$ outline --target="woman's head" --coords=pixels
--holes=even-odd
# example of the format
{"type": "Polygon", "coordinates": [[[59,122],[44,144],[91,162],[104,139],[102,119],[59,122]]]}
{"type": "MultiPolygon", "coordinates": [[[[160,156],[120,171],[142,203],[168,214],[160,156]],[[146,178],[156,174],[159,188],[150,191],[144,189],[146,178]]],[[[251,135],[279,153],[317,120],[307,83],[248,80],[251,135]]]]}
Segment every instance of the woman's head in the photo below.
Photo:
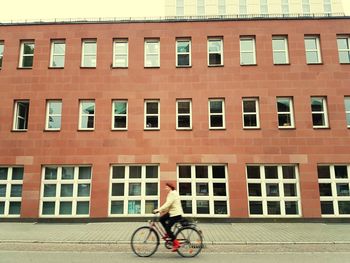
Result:
{"type": "Polygon", "coordinates": [[[168,182],[164,185],[167,185],[165,186],[171,189],[171,190],[175,190],[175,187],[173,183],[168,182]]]}

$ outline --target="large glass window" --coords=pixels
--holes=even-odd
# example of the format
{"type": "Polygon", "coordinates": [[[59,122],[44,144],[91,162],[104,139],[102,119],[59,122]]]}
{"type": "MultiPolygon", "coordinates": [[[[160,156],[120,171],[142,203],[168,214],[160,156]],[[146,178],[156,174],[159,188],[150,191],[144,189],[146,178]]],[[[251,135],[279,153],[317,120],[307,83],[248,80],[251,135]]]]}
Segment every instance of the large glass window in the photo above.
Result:
{"type": "Polygon", "coordinates": [[[46,108],[47,106],[46,113],[46,130],[59,130],[61,129],[62,101],[60,100],[48,100],[47,103],[46,108]]]}
{"type": "Polygon", "coordinates": [[[92,130],[94,129],[95,113],[95,101],[93,100],[80,100],[79,120],[79,129],[82,130],[92,130]]]}
{"type": "Polygon", "coordinates": [[[331,13],[332,13],[332,1],[330,0],[324,0],[324,12],[328,14],[331,13]]]}
{"type": "Polygon", "coordinates": [[[226,15],[226,0],[218,0],[218,15],[226,15]]]}
{"type": "Polygon", "coordinates": [[[275,65],[283,64],[287,64],[289,63],[288,46],[288,41],[286,36],[273,36],[272,40],[273,54],[273,61],[275,65]]]}
{"type": "Polygon", "coordinates": [[[24,100],[22,101],[15,101],[14,118],[13,126],[13,130],[24,130],[24,131],[28,129],[29,108],[29,102],[28,100],[24,100]]]}
{"type": "Polygon", "coordinates": [[[21,41],[21,49],[20,53],[21,53],[20,57],[19,66],[21,68],[31,68],[33,67],[34,57],[34,50],[35,46],[34,41],[21,41]]]}
{"type": "Polygon", "coordinates": [[[268,14],[268,0],[260,0],[260,13],[263,14],[268,14]]]}
{"type": "Polygon", "coordinates": [[[44,166],[42,170],[41,197],[40,210],[40,217],[88,217],[90,212],[90,203],[91,181],[92,172],[90,166],[44,166]]]}
{"type": "Polygon", "coordinates": [[[97,59],[97,41],[93,39],[91,40],[83,40],[82,43],[82,61],[81,66],[84,67],[96,67],[97,59]]]}
{"type": "Polygon", "coordinates": [[[200,16],[204,16],[205,14],[205,0],[197,0],[197,15],[200,16]]]}
{"type": "Polygon", "coordinates": [[[259,112],[259,102],[258,98],[243,98],[242,104],[242,108],[243,128],[248,129],[255,129],[260,127],[259,112]]]}
{"type": "Polygon", "coordinates": [[[347,36],[343,35],[344,36],[337,36],[337,43],[338,49],[339,63],[344,64],[349,64],[350,62],[350,37],[348,34],[347,36]]]}
{"type": "Polygon", "coordinates": [[[145,104],[145,110],[144,129],[147,130],[159,130],[160,128],[160,101],[158,100],[145,100],[144,106],[145,104]]]}
{"type": "Polygon", "coordinates": [[[209,99],[208,103],[209,109],[209,129],[224,129],[225,127],[225,110],[224,99],[209,99]]]}
{"type": "Polygon", "coordinates": [[[350,165],[335,164],[329,165],[325,165],[321,164],[317,166],[318,172],[318,176],[320,199],[321,209],[321,213],[323,217],[349,217],[350,215],[350,165]]]}
{"type": "Polygon", "coordinates": [[[51,52],[50,63],[50,67],[55,68],[63,68],[65,63],[65,41],[63,40],[53,40],[51,43],[51,52]]]}
{"type": "Polygon", "coordinates": [[[218,66],[223,65],[223,39],[221,38],[208,38],[208,66],[218,66]]]}
{"type": "Polygon", "coordinates": [[[282,129],[285,128],[294,128],[294,120],[293,105],[293,101],[291,97],[278,97],[277,99],[277,103],[278,123],[278,127],[282,129]]]}
{"type": "Polygon", "coordinates": [[[114,50],[113,63],[113,67],[123,68],[127,68],[128,66],[128,40],[126,39],[118,39],[114,40],[114,50]]]}
{"type": "Polygon", "coordinates": [[[176,66],[179,67],[186,67],[191,66],[191,40],[185,39],[180,39],[176,40],[176,66]]]}
{"type": "Polygon", "coordinates": [[[302,0],[302,6],[303,14],[310,14],[310,4],[309,0],[302,0]]]}
{"type": "Polygon", "coordinates": [[[113,100],[112,104],[113,109],[111,110],[113,111],[112,116],[113,119],[112,120],[113,126],[112,124],[112,129],[117,130],[126,130],[128,126],[128,101],[126,100],[113,100]]]}
{"type": "Polygon", "coordinates": [[[289,0],[281,0],[281,5],[282,13],[285,14],[289,14],[289,0]]]}
{"type": "Polygon", "coordinates": [[[318,64],[322,63],[321,53],[320,46],[320,40],[319,36],[305,36],[304,40],[305,44],[306,60],[307,64],[318,64]]]}
{"type": "Polygon", "coordinates": [[[2,41],[0,41],[0,70],[2,67],[3,60],[4,46],[4,42],[2,41]]]}
{"type": "Polygon", "coordinates": [[[255,41],[255,37],[240,37],[240,64],[243,65],[255,65],[256,63],[256,58],[255,41]]]}
{"type": "Polygon", "coordinates": [[[296,165],[277,165],[269,164],[267,165],[247,165],[246,169],[247,177],[247,185],[249,209],[250,217],[300,217],[301,215],[299,180],[298,170],[296,165]]]}
{"type": "Polygon", "coordinates": [[[328,120],[326,97],[311,97],[311,106],[312,114],[313,128],[327,128],[329,127],[328,120]]]}
{"type": "Polygon", "coordinates": [[[350,128],[350,97],[345,97],[344,99],[345,107],[346,119],[347,127],[350,128]]]}
{"type": "Polygon", "coordinates": [[[160,43],[159,39],[148,39],[150,40],[145,40],[145,62],[144,67],[160,67],[160,43]]]}
{"type": "Polygon", "coordinates": [[[23,167],[6,167],[0,166],[0,217],[19,217],[21,212],[22,192],[23,181],[24,171],[23,167]]]}
{"type": "Polygon", "coordinates": [[[159,192],[159,165],[136,165],[115,165],[111,166],[110,194],[109,213],[110,216],[124,216],[129,215],[133,216],[138,215],[151,215],[154,209],[158,208],[159,192]]]}
{"type": "Polygon", "coordinates": [[[176,15],[179,16],[183,16],[184,14],[184,0],[176,0],[176,15]]]}
{"type": "Polygon", "coordinates": [[[192,104],[191,100],[177,100],[176,103],[176,117],[177,129],[181,129],[182,130],[187,129],[191,129],[192,127],[192,104]]]}
{"type": "Polygon", "coordinates": [[[228,183],[227,166],[222,164],[212,165],[203,165],[205,164],[192,165],[182,164],[177,166],[178,180],[178,189],[181,199],[182,206],[185,215],[206,216],[213,216],[218,217],[222,216],[226,217],[229,216],[229,204],[228,183]]]}
{"type": "Polygon", "coordinates": [[[247,14],[247,5],[246,0],[239,0],[239,13],[240,15],[244,15],[247,14]]]}

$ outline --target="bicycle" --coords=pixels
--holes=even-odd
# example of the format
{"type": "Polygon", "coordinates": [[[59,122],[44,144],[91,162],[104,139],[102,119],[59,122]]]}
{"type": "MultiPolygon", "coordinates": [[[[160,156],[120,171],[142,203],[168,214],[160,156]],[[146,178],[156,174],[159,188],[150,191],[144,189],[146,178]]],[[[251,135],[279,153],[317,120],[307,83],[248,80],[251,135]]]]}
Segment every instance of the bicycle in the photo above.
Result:
{"type": "MultiPolygon", "coordinates": [[[[158,220],[158,216],[154,216],[153,220],[149,220],[149,225],[141,227],[135,230],[131,237],[131,246],[132,250],[137,256],[142,257],[149,257],[153,255],[157,250],[160,243],[160,237],[164,240],[165,244],[164,244],[167,249],[172,249],[172,240],[167,236],[165,231],[158,220]]],[[[179,242],[180,246],[176,252],[183,257],[194,257],[198,255],[201,251],[203,247],[203,237],[202,232],[195,223],[190,222],[186,219],[182,219],[174,225],[174,234],[176,238],[179,242]]]]}

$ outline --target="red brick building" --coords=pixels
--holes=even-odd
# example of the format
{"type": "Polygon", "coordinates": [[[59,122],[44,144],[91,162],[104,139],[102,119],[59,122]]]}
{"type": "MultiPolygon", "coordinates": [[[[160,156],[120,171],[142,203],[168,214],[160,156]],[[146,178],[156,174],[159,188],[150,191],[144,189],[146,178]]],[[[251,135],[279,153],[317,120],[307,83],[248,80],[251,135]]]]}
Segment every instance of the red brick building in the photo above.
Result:
{"type": "Polygon", "coordinates": [[[241,218],[290,217],[295,218],[350,217],[350,48],[350,19],[345,17],[336,18],[235,20],[177,21],[150,21],[71,23],[13,24],[0,26],[0,218],[93,218],[149,216],[154,207],[166,197],[162,187],[165,181],[176,181],[186,215],[202,217],[241,218]]]}

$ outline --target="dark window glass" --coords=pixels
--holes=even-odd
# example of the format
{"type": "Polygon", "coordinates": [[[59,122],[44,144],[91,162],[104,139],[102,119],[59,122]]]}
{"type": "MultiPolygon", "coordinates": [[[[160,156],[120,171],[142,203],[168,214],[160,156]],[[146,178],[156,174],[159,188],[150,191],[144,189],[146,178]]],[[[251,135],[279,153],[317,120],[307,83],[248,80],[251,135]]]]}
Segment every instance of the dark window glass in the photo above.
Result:
{"type": "Polygon", "coordinates": [[[247,166],[247,178],[252,179],[256,179],[260,178],[260,167],[258,166],[247,166]]]}

